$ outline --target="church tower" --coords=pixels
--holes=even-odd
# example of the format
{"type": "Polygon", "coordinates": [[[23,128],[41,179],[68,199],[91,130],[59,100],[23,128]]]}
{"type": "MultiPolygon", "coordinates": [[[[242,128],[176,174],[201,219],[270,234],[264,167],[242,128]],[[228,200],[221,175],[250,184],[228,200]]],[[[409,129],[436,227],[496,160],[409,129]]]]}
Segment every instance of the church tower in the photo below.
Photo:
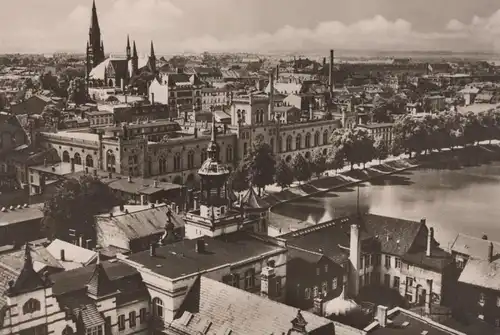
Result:
{"type": "Polygon", "coordinates": [[[149,66],[152,73],[156,75],[156,58],[154,48],[153,41],[151,41],[151,47],[149,61],[149,66]]]}
{"type": "Polygon", "coordinates": [[[138,55],[135,41],[133,41],[133,46],[132,63],[132,76],[136,75],[138,71],[138,55]]]}
{"type": "Polygon", "coordinates": [[[129,35],[127,35],[127,39],[126,54],[127,60],[130,60],[132,56],[131,52],[131,48],[130,43],[129,35]]]}
{"type": "Polygon", "coordinates": [[[87,76],[91,71],[92,69],[105,60],[104,50],[103,43],[101,37],[101,33],[96,9],[95,0],[93,2],[91,18],[91,24],[89,30],[89,40],[87,44],[86,56],[87,76]]]}

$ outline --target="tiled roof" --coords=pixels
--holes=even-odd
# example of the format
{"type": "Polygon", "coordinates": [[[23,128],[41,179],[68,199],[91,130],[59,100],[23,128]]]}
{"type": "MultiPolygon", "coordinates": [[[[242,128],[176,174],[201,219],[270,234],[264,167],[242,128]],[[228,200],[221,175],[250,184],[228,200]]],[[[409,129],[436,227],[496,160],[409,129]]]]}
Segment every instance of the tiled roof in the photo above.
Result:
{"type": "Polygon", "coordinates": [[[473,259],[469,259],[466,264],[459,278],[459,282],[460,282],[477,286],[491,289],[496,291],[500,291],[500,260],[495,260],[491,262],[485,260],[473,259]]]}
{"type": "Polygon", "coordinates": [[[0,226],[13,224],[20,223],[33,220],[40,220],[43,218],[43,214],[42,209],[40,204],[33,204],[26,208],[22,208],[18,209],[16,208],[12,210],[9,208],[4,212],[0,212],[0,226]]]}
{"type": "Polygon", "coordinates": [[[105,322],[103,317],[95,305],[96,304],[88,304],[81,307],[79,313],[79,318],[85,329],[87,329],[101,325],[103,325],[105,322]]]}
{"type": "MultiPolygon", "coordinates": [[[[264,335],[275,334],[287,334],[292,328],[292,322],[298,315],[298,309],[256,295],[202,276],[186,297],[189,302],[183,305],[184,312],[180,317],[172,322],[170,328],[177,329],[192,334],[202,333],[210,335],[221,334],[260,334],[264,335]]],[[[309,334],[335,334],[333,322],[325,318],[304,311],[300,313],[306,323],[305,327],[309,334]]]]}
{"type": "Polygon", "coordinates": [[[168,278],[175,278],[190,275],[217,267],[239,262],[252,258],[267,254],[274,253],[286,252],[286,249],[262,240],[243,232],[238,232],[226,235],[214,238],[204,238],[205,246],[205,252],[198,253],[195,248],[197,241],[203,238],[182,241],[156,248],[156,256],[150,256],[150,251],[145,251],[133,254],[127,258],[131,261],[140,264],[152,271],[168,278]]]}
{"type": "Polygon", "coordinates": [[[117,292],[112,282],[109,278],[101,263],[97,263],[95,266],[94,271],[92,275],[87,284],[87,292],[92,295],[96,297],[100,297],[117,292]]]}
{"type": "MultiPolygon", "coordinates": [[[[81,290],[84,290],[95,270],[96,264],[93,264],[88,266],[55,274],[51,275],[50,278],[53,283],[53,287],[52,287],[54,295],[61,295],[74,292],[81,290]]],[[[100,263],[106,274],[109,279],[114,282],[126,278],[139,274],[136,269],[121,262],[114,261],[108,261],[100,263]]]]}
{"type": "MultiPolygon", "coordinates": [[[[63,267],[51,253],[43,246],[31,246],[31,258],[32,256],[34,270],[38,272],[40,271],[42,267],[48,266],[54,268],[63,269],[63,267]]],[[[21,271],[24,265],[24,261],[23,256],[26,250],[19,249],[15,249],[10,252],[0,253],[0,263],[8,266],[8,267],[17,271],[21,271]]]]}
{"type": "Polygon", "coordinates": [[[28,243],[25,245],[24,256],[24,263],[23,267],[15,279],[13,285],[9,289],[7,294],[17,294],[34,291],[41,288],[45,287],[46,283],[38,273],[34,270],[33,265],[33,261],[31,255],[31,247],[28,243]]]}
{"type": "Polygon", "coordinates": [[[140,211],[127,214],[126,213],[106,217],[102,216],[97,217],[97,225],[101,222],[113,223],[117,227],[131,240],[158,234],[164,232],[167,223],[172,222],[175,228],[180,228],[184,227],[184,222],[182,218],[171,211],[168,206],[165,205],[151,208],[140,211]]]}
{"type": "Polygon", "coordinates": [[[473,258],[484,260],[488,259],[488,248],[490,241],[493,245],[493,250],[494,254],[500,254],[500,243],[495,241],[491,241],[480,238],[475,237],[463,234],[458,234],[453,243],[451,247],[451,251],[457,253],[467,255],[473,258]]]}
{"type": "Polygon", "coordinates": [[[323,254],[294,247],[295,246],[289,246],[288,250],[289,258],[290,260],[295,259],[301,259],[313,264],[315,264],[319,262],[323,256],[323,254]]]}

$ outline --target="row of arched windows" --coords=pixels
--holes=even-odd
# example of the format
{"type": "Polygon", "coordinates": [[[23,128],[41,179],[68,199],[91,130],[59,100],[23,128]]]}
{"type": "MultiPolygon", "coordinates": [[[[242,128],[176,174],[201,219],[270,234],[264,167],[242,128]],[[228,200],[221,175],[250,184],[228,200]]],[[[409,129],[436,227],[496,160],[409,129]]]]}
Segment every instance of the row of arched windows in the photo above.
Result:
{"type": "Polygon", "coordinates": [[[323,140],[320,145],[320,132],[315,132],[313,138],[310,133],[305,134],[304,148],[302,145],[302,134],[297,134],[295,138],[295,146],[296,147],[292,148],[293,139],[292,135],[287,136],[286,141],[285,147],[285,151],[299,150],[305,148],[315,147],[321,145],[326,145],[328,142],[328,136],[329,134],[327,129],[323,133],[323,140]],[[311,136],[313,140],[311,144],[311,136]]]}
{"type": "MultiPolygon", "coordinates": [[[[91,155],[87,155],[85,159],[85,166],[90,167],[94,167],[94,160],[92,156],[91,155]]],[[[76,152],[73,158],[76,165],[82,165],[82,158],[80,154],[76,152]]],[[[67,162],[69,163],[71,159],[69,153],[66,151],[64,151],[62,156],[62,160],[63,162],[67,162]]]]}
{"type": "MultiPolygon", "coordinates": [[[[173,171],[177,171],[182,170],[183,164],[181,153],[178,152],[174,154],[173,161],[173,171]]],[[[159,165],[159,174],[167,174],[167,158],[163,155],[158,159],[159,165]]],[[[187,169],[193,169],[195,166],[195,152],[191,150],[187,155],[187,169]]],[[[226,160],[228,163],[233,161],[233,148],[230,144],[226,149],[226,160]]],[[[200,154],[200,160],[202,164],[208,157],[206,149],[203,149],[200,154]]]]}

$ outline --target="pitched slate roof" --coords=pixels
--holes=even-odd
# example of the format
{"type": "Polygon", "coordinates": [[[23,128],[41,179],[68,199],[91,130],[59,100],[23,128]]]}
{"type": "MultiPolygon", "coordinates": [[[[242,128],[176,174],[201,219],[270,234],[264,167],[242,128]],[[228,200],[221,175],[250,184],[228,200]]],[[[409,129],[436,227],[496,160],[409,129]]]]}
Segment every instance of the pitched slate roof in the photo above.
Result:
{"type": "Polygon", "coordinates": [[[109,294],[116,293],[116,289],[113,283],[109,278],[101,263],[99,262],[95,265],[94,271],[87,284],[87,292],[92,295],[96,297],[100,297],[105,296],[109,294]]]}
{"type": "Polygon", "coordinates": [[[25,247],[24,256],[24,263],[23,267],[15,279],[13,285],[9,287],[7,294],[10,295],[15,295],[20,294],[26,292],[31,292],[46,286],[45,282],[39,274],[34,270],[33,265],[33,261],[31,255],[31,247],[29,243],[26,243],[25,247]]]}
{"type": "Polygon", "coordinates": [[[46,249],[58,262],[61,266],[68,270],[84,266],[95,260],[98,256],[97,252],[83,248],[73,244],[58,239],[54,239],[46,248],[46,249]],[[61,259],[61,252],[64,251],[64,260],[61,259]]]}
{"type": "Polygon", "coordinates": [[[463,254],[475,259],[486,260],[488,257],[488,248],[491,242],[493,245],[493,251],[494,255],[500,254],[500,242],[492,241],[487,240],[459,233],[455,239],[451,247],[451,251],[457,253],[463,254]]]}
{"type": "MultiPolygon", "coordinates": [[[[30,247],[34,270],[38,272],[43,268],[47,266],[58,269],[64,269],[63,267],[51,253],[43,246],[38,245],[30,247]]],[[[24,261],[23,257],[25,250],[19,249],[14,249],[10,252],[5,252],[0,254],[0,263],[5,265],[12,269],[17,271],[21,271],[24,265],[24,261]]]]}
{"type": "Polygon", "coordinates": [[[95,304],[88,304],[83,306],[82,306],[79,311],[79,319],[83,325],[85,329],[87,329],[101,325],[103,325],[105,322],[104,318],[98,310],[95,304]]]}
{"type": "Polygon", "coordinates": [[[492,263],[486,260],[474,259],[469,259],[466,264],[459,278],[459,282],[469,284],[480,287],[488,288],[493,290],[500,291],[500,260],[494,260],[492,263]]]}
{"type": "Polygon", "coordinates": [[[14,281],[18,275],[19,274],[12,269],[6,267],[1,264],[0,265],[0,310],[4,307],[7,301],[7,296],[6,294],[9,287],[9,282],[14,281]]]}
{"type": "Polygon", "coordinates": [[[247,208],[254,209],[265,209],[269,207],[269,204],[257,195],[253,187],[250,187],[248,191],[244,194],[241,200],[243,205],[247,208]]]}
{"type": "MultiPolygon", "coordinates": [[[[173,321],[167,330],[167,334],[172,333],[176,330],[184,331],[190,334],[201,332],[208,335],[225,334],[260,334],[264,335],[288,333],[292,328],[292,322],[298,315],[297,309],[227,285],[202,276],[194,285],[187,296],[179,318],[173,321]]],[[[308,312],[302,311],[301,314],[306,323],[306,330],[311,334],[334,334],[334,323],[328,319],[320,317],[308,312]]]]}

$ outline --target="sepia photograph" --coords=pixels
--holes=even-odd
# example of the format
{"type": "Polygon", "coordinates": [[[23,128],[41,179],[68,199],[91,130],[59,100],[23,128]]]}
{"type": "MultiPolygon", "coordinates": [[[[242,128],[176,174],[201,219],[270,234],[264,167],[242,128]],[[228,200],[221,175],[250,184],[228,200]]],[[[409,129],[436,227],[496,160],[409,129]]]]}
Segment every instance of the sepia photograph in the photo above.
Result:
{"type": "Polygon", "coordinates": [[[500,335],[500,12],[499,0],[18,0],[3,2],[0,11],[0,335],[500,335]]]}

